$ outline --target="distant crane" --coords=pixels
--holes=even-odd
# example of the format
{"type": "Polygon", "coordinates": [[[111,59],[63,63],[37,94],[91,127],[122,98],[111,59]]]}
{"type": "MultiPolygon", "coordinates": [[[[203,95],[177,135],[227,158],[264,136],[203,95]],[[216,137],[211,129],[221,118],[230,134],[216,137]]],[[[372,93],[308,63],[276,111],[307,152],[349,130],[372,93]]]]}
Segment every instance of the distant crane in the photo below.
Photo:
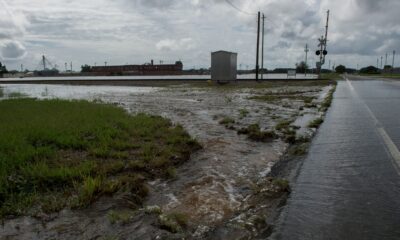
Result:
{"type": "Polygon", "coordinates": [[[50,66],[50,69],[56,68],[56,65],[54,65],[47,59],[45,55],[42,55],[42,58],[40,62],[36,68],[37,69],[41,69],[39,70],[45,71],[49,69],[50,66]]]}

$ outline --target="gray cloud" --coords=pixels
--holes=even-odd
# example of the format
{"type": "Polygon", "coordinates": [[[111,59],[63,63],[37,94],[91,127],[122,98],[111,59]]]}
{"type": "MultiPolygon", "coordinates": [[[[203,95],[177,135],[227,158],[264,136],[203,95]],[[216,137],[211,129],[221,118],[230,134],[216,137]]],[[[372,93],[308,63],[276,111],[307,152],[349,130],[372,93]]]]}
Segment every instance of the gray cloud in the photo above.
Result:
{"type": "Polygon", "coordinates": [[[6,60],[17,60],[22,58],[25,57],[26,53],[26,49],[25,48],[22,44],[17,41],[10,41],[3,43],[0,47],[0,49],[1,57],[6,60]]]}

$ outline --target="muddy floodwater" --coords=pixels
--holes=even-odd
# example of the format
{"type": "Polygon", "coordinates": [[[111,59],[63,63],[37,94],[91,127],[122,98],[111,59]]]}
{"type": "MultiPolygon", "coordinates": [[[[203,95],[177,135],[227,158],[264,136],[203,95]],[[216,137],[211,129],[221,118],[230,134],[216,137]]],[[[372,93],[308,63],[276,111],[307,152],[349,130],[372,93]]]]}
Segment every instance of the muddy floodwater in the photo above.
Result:
{"type": "Polygon", "coordinates": [[[161,87],[71,86],[63,85],[1,85],[5,98],[15,92],[40,99],[54,98],[71,99],[82,99],[111,103],[122,107],[133,114],[140,112],[163,116],[182,126],[195,138],[200,142],[203,148],[192,155],[190,160],[177,169],[176,178],[172,180],[157,180],[149,183],[150,193],[145,203],[144,209],[148,206],[158,206],[163,213],[179,213],[187,216],[187,225],[181,233],[174,233],[161,229],[157,224],[158,218],[139,209],[124,223],[111,223],[107,214],[119,203],[104,197],[85,210],[64,210],[59,213],[35,218],[28,216],[5,220],[0,230],[0,239],[182,239],[234,239],[239,237],[254,238],[260,235],[255,227],[254,219],[267,219],[272,205],[270,199],[254,198],[255,187],[269,176],[272,167],[284,157],[289,145],[281,137],[269,142],[259,142],[251,140],[245,135],[239,135],[236,131],[252,124],[258,124],[262,130],[273,130],[278,122],[291,121],[297,132],[297,136],[311,137],[315,131],[307,127],[308,123],[322,115],[318,108],[332,86],[284,86],[275,85],[267,88],[241,87],[223,87],[195,86],[187,84],[175,85],[177,86],[161,87]],[[312,97],[312,104],[306,104],[303,100],[295,98],[281,99],[277,101],[254,100],[250,97],[268,94],[272,92],[295,92],[303,97],[312,97]],[[228,117],[234,121],[229,126],[219,123],[228,117]]]}

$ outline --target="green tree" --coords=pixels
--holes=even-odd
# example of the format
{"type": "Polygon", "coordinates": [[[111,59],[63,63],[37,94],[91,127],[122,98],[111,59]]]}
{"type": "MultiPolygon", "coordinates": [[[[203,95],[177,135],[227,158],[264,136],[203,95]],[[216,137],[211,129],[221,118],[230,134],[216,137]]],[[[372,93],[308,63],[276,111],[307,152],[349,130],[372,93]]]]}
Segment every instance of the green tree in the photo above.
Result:
{"type": "Polygon", "coordinates": [[[379,74],[379,72],[378,68],[377,68],[373,66],[370,66],[360,69],[360,73],[367,74],[379,74]]]}
{"type": "Polygon", "coordinates": [[[4,73],[8,73],[8,72],[5,65],[3,65],[0,61],[0,75],[1,77],[4,73]]]}
{"type": "Polygon", "coordinates": [[[391,70],[392,68],[392,66],[390,65],[385,65],[384,68],[386,70],[391,70]]]}
{"type": "Polygon", "coordinates": [[[344,65],[340,65],[335,68],[336,73],[342,74],[346,72],[346,67],[344,65]]]}
{"type": "Polygon", "coordinates": [[[299,73],[306,73],[304,72],[308,69],[308,65],[303,61],[300,61],[302,62],[296,64],[296,72],[299,73]]]}
{"type": "Polygon", "coordinates": [[[81,72],[90,72],[91,66],[90,66],[86,64],[82,66],[81,67],[81,72]]]}

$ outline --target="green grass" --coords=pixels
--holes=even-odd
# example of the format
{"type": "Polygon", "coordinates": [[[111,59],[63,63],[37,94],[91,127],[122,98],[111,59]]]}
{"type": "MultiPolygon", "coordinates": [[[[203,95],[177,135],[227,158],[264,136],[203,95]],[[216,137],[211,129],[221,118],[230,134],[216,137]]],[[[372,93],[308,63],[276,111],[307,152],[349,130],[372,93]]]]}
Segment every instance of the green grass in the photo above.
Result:
{"type": "Polygon", "coordinates": [[[290,79],[292,80],[270,81],[257,82],[255,81],[240,81],[234,84],[228,84],[220,85],[214,82],[210,83],[206,81],[199,83],[191,83],[190,85],[193,87],[207,89],[232,90],[240,89],[244,88],[263,89],[281,87],[302,87],[323,86],[327,86],[332,83],[330,80],[314,80],[300,81],[290,79]]]}
{"type": "Polygon", "coordinates": [[[294,121],[290,120],[283,120],[279,121],[275,127],[275,129],[280,131],[281,130],[288,128],[289,128],[289,127],[292,123],[294,121]]]}
{"type": "Polygon", "coordinates": [[[250,112],[246,109],[239,109],[239,113],[240,117],[239,115],[240,118],[245,118],[250,112]]]}
{"type": "Polygon", "coordinates": [[[376,73],[378,74],[358,74],[361,76],[375,77],[380,78],[387,78],[400,79],[400,74],[395,74],[397,73],[392,74],[388,73],[382,74],[376,73]]]}
{"type": "Polygon", "coordinates": [[[318,118],[314,120],[309,123],[308,126],[310,128],[319,128],[319,127],[324,121],[322,118],[318,118]]]}
{"type": "Polygon", "coordinates": [[[176,212],[171,213],[159,215],[159,222],[160,228],[164,229],[173,233],[174,233],[180,232],[187,226],[188,218],[185,214],[176,212]]]}
{"type": "Polygon", "coordinates": [[[219,124],[224,125],[226,129],[233,130],[235,130],[236,129],[234,125],[236,123],[234,119],[230,117],[225,117],[219,121],[219,124]]]}
{"type": "Polygon", "coordinates": [[[238,134],[242,134],[247,135],[250,140],[263,142],[267,142],[271,141],[277,137],[276,133],[272,131],[263,131],[261,130],[259,125],[257,124],[252,124],[245,128],[238,130],[238,134]]]}
{"type": "Polygon", "coordinates": [[[288,154],[294,156],[302,156],[306,154],[307,154],[308,149],[309,145],[308,143],[303,143],[296,145],[289,149],[289,150],[288,154]]]}
{"type": "Polygon", "coordinates": [[[285,179],[284,179],[277,178],[272,181],[273,186],[276,186],[279,190],[280,191],[285,192],[289,192],[290,190],[289,181],[285,179]]]}
{"type": "Polygon", "coordinates": [[[219,121],[219,124],[224,125],[234,124],[235,122],[235,120],[233,118],[229,117],[224,117],[223,119],[219,121]]]}
{"type": "Polygon", "coordinates": [[[103,195],[123,191],[129,192],[133,197],[132,202],[139,206],[147,194],[146,181],[158,177],[171,177],[175,174],[174,167],[189,159],[191,153],[200,148],[199,144],[187,134],[181,126],[173,126],[170,121],[157,116],[141,114],[131,116],[122,109],[109,105],[78,101],[20,99],[0,100],[0,218],[9,215],[24,215],[30,208],[45,212],[54,212],[66,207],[77,208],[85,207],[103,195]]]}
{"type": "Polygon", "coordinates": [[[248,99],[263,101],[270,102],[275,102],[280,101],[284,99],[302,101],[307,104],[310,104],[315,98],[316,97],[306,96],[302,95],[307,92],[297,91],[281,91],[279,92],[269,92],[262,95],[253,96],[248,99]]]}
{"type": "Polygon", "coordinates": [[[330,107],[333,100],[333,96],[336,90],[337,86],[337,84],[336,83],[328,93],[326,97],[322,103],[320,109],[320,111],[326,112],[330,107]]]}
{"type": "Polygon", "coordinates": [[[136,213],[132,211],[116,211],[112,210],[107,213],[107,217],[110,223],[113,224],[119,223],[122,224],[127,224],[136,213]]]}
{"type": "Polygon", "coordinates": [[[27,97],[27,95],[17,92],[12,92],[7,95],[9,98],[22,98],[27,97]]]}
{"type": "Polygon", "coordinates": [[[390,74],[383,74],[381,75],[382,77],[387,78],[400,79],[400,74],[392,74],[388,73],[390,74]]]}
{"type": "Polygon", "coordinates": [[[293,122],[293,120],[280,120],[274,128],[282,134],[281,138],[287,143],[288,143],[292,144],[296,142],[296,130],[300,127],[291,125],[293,122]]]}
{"type": "Polygon", "coordinates": [[[2,88],[0,86],[0,98],[4,97],[4,92],[2,88]]]}
{"type": "Polygon", "coordinates": [[[327,80],[338,80],[342,79],[341,75],[337,73],[323,73],[322,75],[321,73],[321,78],[327,80]]]}

